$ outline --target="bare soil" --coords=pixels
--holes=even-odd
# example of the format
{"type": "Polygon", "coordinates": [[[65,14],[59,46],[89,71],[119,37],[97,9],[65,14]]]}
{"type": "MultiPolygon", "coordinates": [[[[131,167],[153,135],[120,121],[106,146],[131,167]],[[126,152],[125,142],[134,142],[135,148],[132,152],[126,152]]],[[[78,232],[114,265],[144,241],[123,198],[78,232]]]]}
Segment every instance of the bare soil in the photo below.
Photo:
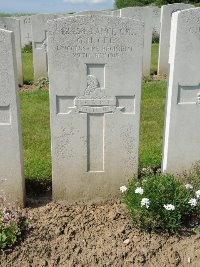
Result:
{"type": "Polygon", "coordinates": [[[138,267],[142,266],[157,267],[185,266],[200,267],[200,234],[196,234],[187,232],[180,236],[170,236],[167,234],[153,234],[142,232],[134,228],[126,215],[125,209],[119,200],[100,205],[76,206],[65,206],[54,203],[48,200],[38,200],[28,200],[28,207],[24,209],[29,219],[29,231],[21,242],[12,250],[1,252],[0,266],[7,267],[37,267],[48,266],[52,267],[57,266],[65,267],[110,266],[118,267],[123,266],[134,266],[138,267]]]}

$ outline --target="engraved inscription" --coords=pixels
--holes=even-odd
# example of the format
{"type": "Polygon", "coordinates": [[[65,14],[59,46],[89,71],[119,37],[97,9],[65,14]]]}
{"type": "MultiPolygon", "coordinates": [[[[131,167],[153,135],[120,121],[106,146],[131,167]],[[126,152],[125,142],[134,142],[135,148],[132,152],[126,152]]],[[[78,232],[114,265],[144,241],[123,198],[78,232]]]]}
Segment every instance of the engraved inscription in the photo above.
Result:
{"type": "Polygon", "coordinates": [[[70,96],[56,96],[56,113],[59,114],[69,114],[74,107],[74,98],[76,97],[70,96]]]}
{"type": "Polygon", "coordinates": [[[200,104],[200,83],[199,85],[193,86],[186,86],[178,85],[178,94],[177,103],[180,104],[200,104]]]}
{"type": "Polygon", "coordinates": [[[24,19],[24,24],[31,24],[31,20],[30,17],[28,17],[24,19]]]}
{"type": "Polygon", "coordinates": [[[47,52],[47,31],[45,31],[45,38],[40,42],[34,42],[35,48],[39,50],[44,50],[44,52],[47,52]]]}
{"type": "Polygon", "coordinates": [[[120,109],[122,113],[127,114],[135,114],[135,96],[121,96],[119,97],[120,96],[116,97],[117,99],[117,107],[122,108],[120,109]]]}
{"type": "Polygon", "coordinates": [[[112,18],[107,18],[108,24],[100,27],[98,26],[94,27],[97,18],[88,16],[87,18],[71,18],[71,24],[69,20],[63,27],[63,24],[59,30],[63,36],[63,40],[69,37],[70,42],[66,43],[65,41],[57,44],[56,49],[58,51],[65,51],[70,57],[77,58],[83,58],[87,59],[91,58],[98,59],[114,59],[119,57],[123,54],[128,54],[132,53],[135,49],[135,33],[129,23],[120,27],[120,22],[118,27],[112,26],[112,18]],[[75,25],[76,19],[81,21],[80,26],[75,25]],[[87,24],[89,19],[91,25],[84,26],[87,24]],[[123,42],[118,41],[123,38],[123,42]],[[111,23],[108,21],[111,20],[111,23]]]}
{"type": "Polygon", "coordinates": [[[31,37],[29,33],[26,33],[28,34],[24,37],[26,38],[28,42],[31,42],[31,37]]]}
{"type": "Polygon", "coordinates": [[[104,172],[104,122],[105,118],[103,114],[88,114],[87,117],[87,172],[104,172]]]}
{"type": "Polygon", "coordinates": [[[11,123],[11,116],[10,111],[10,107],[9,105],[7,106],[0,106],[0,125],[10,125],[11,123]]]}
{"type": "Polygon", "coordinates": [[[135,114],[135,96],[108,96],[107,93],[109,91],[108,88],[104,88],[105,84],[105,64],[86,64],[87,86],[82,96],[74,97],[76,96],[56,96],[56,110],[57,114],[61,115],[66,114],[69,116],[74,113],[78,114],[81,113],[87,113],[87,172],[104,172],[104,149],[105,127],[105,113],[111,113],[120,112],[123,114],[135,114]]]}

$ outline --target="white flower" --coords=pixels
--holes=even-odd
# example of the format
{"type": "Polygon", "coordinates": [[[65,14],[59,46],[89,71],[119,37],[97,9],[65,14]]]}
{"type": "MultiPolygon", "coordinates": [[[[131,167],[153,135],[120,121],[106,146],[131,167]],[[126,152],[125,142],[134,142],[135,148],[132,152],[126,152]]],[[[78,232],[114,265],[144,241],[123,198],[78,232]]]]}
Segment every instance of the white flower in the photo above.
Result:
{"type": "Polygon", "coordinates": [[[121,193],[123,193],[127,191],[127,187],[125,186],[121,186],[120,189],[121,193]]]}
{"type": "Polygon", "coordinates": [[[190,205],[195,207],[197,204],[197,200],[195,198],[191,198],[188,202],[189,205],[190,203],[190,205]]]}
{"type": "Polygon", "coordinates": [[[185,187],[187,189],[193,189],[193,186],[190,184],[186,184],[185,187]]]}
{"type": "Polygon", "coordinates": [[[148,209],[150,204],[150,200],[147,198],[143,198],[141,201],[141,207],[144,206],[146,206],[147,210],[148,209]]]}
{"type": "Polygon", "coordinates": [[[199,190],[195,192],[197,198],[199,198],[200,196],[200,190],[199,190]]]}
{"type": "Polygon", "coordinates": [[[142,195],[144,191],[143,188],[139,187],[138,186],[135,190],[135,193],[138,194],[142,195]]]}
{"type": "Polygon", "coordinates": [[[167,210],[175,210],[175,206],[171,204],[166,204],[168,205],[164,205],[164,208],[167,210]]]}

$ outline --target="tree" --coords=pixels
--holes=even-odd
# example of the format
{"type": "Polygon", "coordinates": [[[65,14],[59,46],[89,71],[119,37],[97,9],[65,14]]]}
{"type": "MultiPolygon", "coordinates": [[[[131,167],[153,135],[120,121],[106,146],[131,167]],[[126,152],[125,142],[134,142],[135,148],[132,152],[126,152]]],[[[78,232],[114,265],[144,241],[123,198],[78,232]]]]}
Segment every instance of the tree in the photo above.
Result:
{"type": "Polygon", "coordinates": [[[179,3],[188,3],[192,4],[199,3],[199,0],[192,0],[194,1],[186,0],[115,0],[115,4],[116,8],[121,8],[137,6],[147,6],[151,5],[160,6],[168,4],[179,3]]]}

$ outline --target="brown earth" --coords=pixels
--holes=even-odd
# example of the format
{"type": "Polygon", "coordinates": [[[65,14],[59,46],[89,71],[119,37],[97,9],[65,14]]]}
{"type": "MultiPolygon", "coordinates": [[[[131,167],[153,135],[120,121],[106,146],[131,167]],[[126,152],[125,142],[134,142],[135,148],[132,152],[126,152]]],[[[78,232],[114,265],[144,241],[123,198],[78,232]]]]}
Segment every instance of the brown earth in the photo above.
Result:
{"type": "Polygon", "coordinates": [[[28,204],[28,208],[24,209],[29,219],[29,231],[23,241],[12,250],[8,250],[1,253],[0,266],[7,267],[12,267],[16,266],[25,267],[48,266],[52,267],[57,266],[69,267],[74,266],[78,267],[97,266],[112,266],[116,267],[121,266],[134,266],[138,267],[142,266],[157,267],[185,266],[200,267],[200,234],[196,234],[186,233],[179,237],[166,234],[152,234],[139,231],[132,226],[126,215],[123,204],[118,201],[107,203],[103,205],[77,206],[65,206],[42,200],[29,200],[28,204]]]}

